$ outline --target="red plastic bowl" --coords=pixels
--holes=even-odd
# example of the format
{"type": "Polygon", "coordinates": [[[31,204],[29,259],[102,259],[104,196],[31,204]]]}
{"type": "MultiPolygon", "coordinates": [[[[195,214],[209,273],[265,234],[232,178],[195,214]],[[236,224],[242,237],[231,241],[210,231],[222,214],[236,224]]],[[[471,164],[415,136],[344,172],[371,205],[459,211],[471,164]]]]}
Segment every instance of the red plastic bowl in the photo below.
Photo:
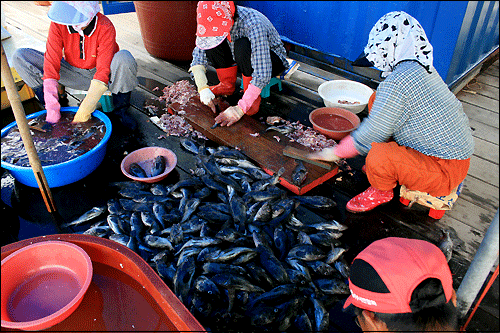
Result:
{"type": "Polygon", "coordinates": [[[1,326],[5,328],[25,330],[42,330],[55,325],[67,318],[80,304],[91,282],[93,271],[91,259],[83,249],[71,243],[60,241],[47,241],[27,246],[11,254],[1,261],[1,326]]]}
{"type": "Polygon", "coordinates": [[[346,136],[358,127],[360,123],[360,118],[352,112],[341,108],[328,107],[324,107],[313,110],[309,115],[309,119],[312,124],[314,129],[323,134],[335,140],[340,140],[346,136]]]}
{"type": "Polygon", "coordinates": [[[121,162],[121,170],[124,175],[131,179],[142,182],[150,183],[154,183],[166,178],[171,171],[175,168],[177,161],[177,157],[175,153],[168,149],[160,147],[146,147],[134,151],[128,154],[121,162]],[[149,176],[154,160],[159,155],[163,155],[166,159],[166,166],[164,172],[154,177],[146,177],[147,178],[136,177],[129,173],[129,168],[132,163],[136,163],[143,168],[148,176],[149,176]]]}

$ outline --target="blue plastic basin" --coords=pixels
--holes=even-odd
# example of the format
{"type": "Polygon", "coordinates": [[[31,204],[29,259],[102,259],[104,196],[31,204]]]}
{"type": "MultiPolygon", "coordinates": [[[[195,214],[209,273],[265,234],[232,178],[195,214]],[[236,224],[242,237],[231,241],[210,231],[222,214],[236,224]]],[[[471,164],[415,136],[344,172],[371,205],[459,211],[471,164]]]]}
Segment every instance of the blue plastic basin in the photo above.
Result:
{"type": "MultiPolygon", "coordinates": [[[[105,123],[106,132],[103,138],[93,149],[78,157],[61,163],[46,166],[42,166],[48,185],[52,188],[67,185],[82,179],[95,170],[103,160],[106,152],[106,148],[112,131],[112,126],[108,116],[97,110],[91,114],[105,123]]],[[[16,180],[25,185],[32,187],[38,188],[38,184],[36,180],[35,176],[31,167],[21,167],[7,162],[1,161],[1,166],[9,171],[16,180]]],[[[15,121],[1,130],[1,137],[4,137],[12,127],[18,124],[15,121]]],[[[61,112],[67,111],[77,113],[78,107],[62,107],[61,112]]],[[[27,116],[27,119],[31,119],[46,113],[46,110],[44,110],[27,116]]]]}

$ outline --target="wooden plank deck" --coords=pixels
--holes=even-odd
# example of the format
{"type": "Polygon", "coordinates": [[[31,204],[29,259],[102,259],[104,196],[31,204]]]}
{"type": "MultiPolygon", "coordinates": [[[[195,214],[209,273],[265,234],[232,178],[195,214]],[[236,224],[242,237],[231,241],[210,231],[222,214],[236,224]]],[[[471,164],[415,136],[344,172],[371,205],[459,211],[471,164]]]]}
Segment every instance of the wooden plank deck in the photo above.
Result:
{"type": "MultiPolygon", "coordinates": [[[[443,218],[437,221],[427,217],[427,211],[417,208],[408,209],[395,200],[371,215],[372,220],[377,218],[380,223],[371,225],[366,224],[362,215],[352,216],[339,209],[345,223],[356,225],[358,233],[365,228],[364,233],[370,235],[359,241],[359,246],[365,246],[368,241],[381,235],[382,230],[390,230],[389,225],[395,226],[399,233],[428,239],[437,243],[440,228],[452,229],[456,245],[450,265],[455,276],[454,287],[458,286],[477,250],[499,206],[499,63],[497,59],[493,64],[484,69],[456,94],[463,104],[464,110],[469,118],[475,142],[475,150],[462,193],[452,210],[446,212],[443,218]]],[[[317,87],[324,81],[342,77],[302,62],[301,67],[291,80],[283,83],[283,90],[280,94],[272,91],[271,96],[262,103],[264,111],[292,117],[306,124],[308,113],[315,108],[323,106],[317,92],[317,87]]],[[[129,50],[134,56],[139,66],[138,76],[155,80],[165,85],[170,85],[180,79],[187,78],[187,63],[172,63],[151,56],[144,47],[137,19],[136,13],[108,15],[117,29],[117,40],[120,48],[129,50]]],[[[13,35],[11,48],[22,47],[32,47],[44,50],[50,20],[45,16],[48,8],[36,6],[30,1],[2,1],[2,11],[6,18],[7,30],[13,35]]],[[[334,193],[340,206],[357,193],[341,188],[333,179],[318,187],[317,192],[334,193]]],[[[140,85],[133,93],[134,107],[144,114],[143,104],[147,99],[155,96],[150,87],[140,85]]],[[[364,159],[352,159],[352,166],[360,169],[364,159]]],[[[76,102],[79,98],[79,92],[70,91],[76,102]]],[[[184,168],[187,172],[194,163],[187,161],[184,168]]],[[[215,78],[214,73],[209,71],[209,81],[213,82],[215,78]]],[[[156,131],[153,135],[158,136],[161,131],[156,131]]],[[[12,49],[7,52],[8,57],[12,49]]]]}

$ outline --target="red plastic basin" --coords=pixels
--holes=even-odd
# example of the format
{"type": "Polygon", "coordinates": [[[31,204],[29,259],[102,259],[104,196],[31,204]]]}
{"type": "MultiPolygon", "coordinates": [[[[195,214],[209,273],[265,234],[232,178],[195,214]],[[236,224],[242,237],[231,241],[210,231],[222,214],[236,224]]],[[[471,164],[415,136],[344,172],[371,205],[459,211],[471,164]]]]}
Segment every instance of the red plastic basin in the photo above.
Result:
{"type": "MultiPolygon", "coordinates": [[[[203,327],[169,288],[151,266],[132,250],[111,240],[94,236],[77,234],[57,234],[37,237],[2,246],[1,251],[1,259],[5,258],[16,251],[32,244],[56,240],[60,240],[80,246],[90,257],[93,267],[93,274],[91,283],[80,305],[68,318],[49,328],[45,331],[62,332],[66,331],[79,332],[103,332],[107,331],[122,332],[129,331],[154,332],[198,332],[207,331],[203,327]]],[[[2,320],[2,331],[8,330],[4,326],[2,320]]]]}

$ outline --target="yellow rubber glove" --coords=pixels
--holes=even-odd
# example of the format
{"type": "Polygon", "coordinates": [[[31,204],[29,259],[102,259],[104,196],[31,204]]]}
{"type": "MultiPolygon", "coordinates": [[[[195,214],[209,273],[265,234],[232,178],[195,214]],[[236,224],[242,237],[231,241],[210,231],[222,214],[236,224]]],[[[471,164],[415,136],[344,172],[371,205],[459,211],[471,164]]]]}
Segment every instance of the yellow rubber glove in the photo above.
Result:
{"type": "Polygon", "coordinates": [[[188,72],[190,72],[193,74],[195,83],[199,92],[200,92],[204,89],[209,87],[208,85],[208,81],[206,75],[206,70],[205,66],[201,65],[196,65],[189,68],[188,72]]]}
{"type": "Polygon", "coordinates": [[[74,118],[73,122],[85,122],[89,120],[91,115],[95,110],[97,104],[99,100],[103,94],[108,88],[106,84],[101,81],[92,78],[89,89],[86,96],[83,100],[74,118]]]}
{"type": "Polygon", "coordinates": [[[206,76],[206,70],[205,66],[201,65],[196,65],[192,67],[187,71],[192,72],[200,97],[200,101],[204,104],[210,107],[215,114],[216,110],[213,100],[215,99],[215,95],[213,93],[209,88],[208,83],[206,76]]]}

